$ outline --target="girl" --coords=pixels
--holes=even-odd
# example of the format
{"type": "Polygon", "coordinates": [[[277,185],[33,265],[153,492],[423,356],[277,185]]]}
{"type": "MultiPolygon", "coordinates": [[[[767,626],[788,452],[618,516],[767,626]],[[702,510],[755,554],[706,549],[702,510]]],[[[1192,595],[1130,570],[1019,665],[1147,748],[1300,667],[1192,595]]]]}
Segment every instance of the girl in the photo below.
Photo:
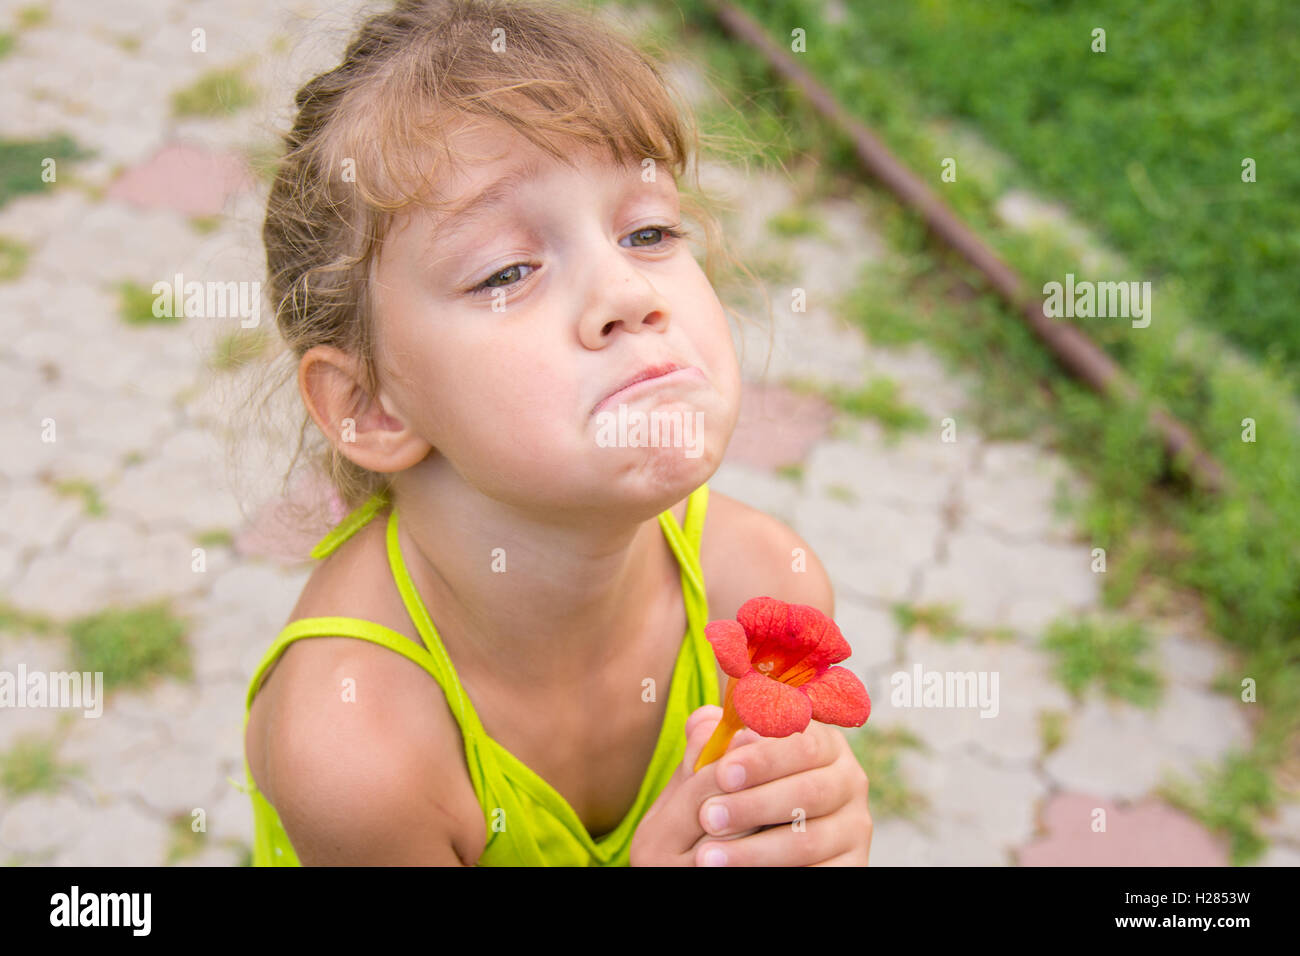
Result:
{"type": "MultiPolygon", "coordinates": [[[[410,0],[363,23],[339,66],[305,84],[263,229],[278,326],[295,362],[301,399],[327,444],[329,474],[349,514],[312,552],[322,560],[248,687],[246,765],[255,818],[254,864],[637,865],[866,865],[871,835],[866,778],[838,728],[818,723],[786,739],[739,733],[721,760],[690,773],[721,714],[722,673],[702,630],[707,620],[733,617],[745,599],[764,594],[834,612],[828,576],[805,543],[782,523],[708,489],[739,416],[740,373],[723,307],[685,243],[677,179],[687,170],[687,130],[654,65],[594,18],[561,6],[486,0],[410,0]],[[790,572],[793,547],[806,550],[808,571],[790,572]]],[[[717,223],[699,210],[714,248],[717,223]]]]}

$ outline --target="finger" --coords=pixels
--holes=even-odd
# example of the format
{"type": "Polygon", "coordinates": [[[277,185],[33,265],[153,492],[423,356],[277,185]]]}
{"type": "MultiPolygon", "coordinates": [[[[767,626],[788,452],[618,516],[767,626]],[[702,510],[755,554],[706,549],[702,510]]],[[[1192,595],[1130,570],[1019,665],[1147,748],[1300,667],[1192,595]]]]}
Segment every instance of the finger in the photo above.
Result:
{"type": "Polygon", "coordinates": [[[845,808],[835,814],[807,821],[799,830],[787,825],[764,830],[737,840],[705,841],[696,846],[696,866],[810,866],[828,861],[852,852],[854,848],[849,836],[855,829],[852,808],[845,808]],[[711,858],[718,852],[722,855],[721,863],[711,858]]]}
{"type": "Polygon", "coordinates": [[[814,722],[808,730],[782,738],[762,737],[732,755],[730,750],[716,762],[716,779],[721,790],[730,791],[756,786],[789,775],[831,765],[840,756],[842,739],[836,740],[836,729],[814,722]],[[734,767],[741,767],[742,772],[735,783],[730,775],[734,767]]]}
{"type": "Polygon", "coordinates": [[[687,719],[685,725],[685,735],[689,737],[695,725],[702,719],[713,719],[715,722],[721,719],[723,712],[723,708],[715,705],[702,705],[690,714],[687,719]]]}
{"type": "Polygon", "coordinates": [[[721,837],[758,827],[789,824],[829,816],[851,802],[854,795],[852,781],[837,767],[832,766],[787,776],[768,783],[706,798],[700,808],[700,826],[710,835],[721,837]]]}

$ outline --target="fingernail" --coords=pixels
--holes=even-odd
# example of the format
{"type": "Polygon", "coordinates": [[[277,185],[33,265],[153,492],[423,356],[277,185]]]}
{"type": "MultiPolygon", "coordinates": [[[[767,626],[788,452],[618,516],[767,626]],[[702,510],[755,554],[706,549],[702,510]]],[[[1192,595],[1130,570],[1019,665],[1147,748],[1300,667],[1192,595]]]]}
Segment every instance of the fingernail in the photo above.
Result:
{"type": "Polygon", "coordinates": [[[726,854],[721,850],[716,848],[712,848],[705,853],[704,862],[704,866],[725,866],[727,861],[726,854]]]}
{"type": "Polygon", "coordinates": [[[724,786],[730,789],[735,789],[740,787],[744,784],[745,778],[745,771],[743,766],[739,764],[734,764],[724,769],[722,776],[722,782],[724,786]]]}
{"type": "Polygon", "coordinates": [[[726,807],[719,804],[710,807],[707,813],[707,818],[709,823],[710,829],[716,833],[720,833],[727,827],[729,820],[729,814],[726,807]]]}

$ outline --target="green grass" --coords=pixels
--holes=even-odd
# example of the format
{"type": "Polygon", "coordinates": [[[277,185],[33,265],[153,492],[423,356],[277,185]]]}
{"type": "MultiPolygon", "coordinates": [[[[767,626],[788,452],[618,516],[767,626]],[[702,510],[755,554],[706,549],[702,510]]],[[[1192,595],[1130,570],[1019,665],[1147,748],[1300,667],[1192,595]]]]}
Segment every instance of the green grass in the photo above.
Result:
{"type": "Polygon", "coordinates": [[[233,542],[233,535],[228,529],[217,528],[203,531],[195,534],[194,539],[197,544],[202,547],[230,547],[233,542]]]}
{"type": "Polygon", "coordinates": [[[54,484],[53,489],[56,494],[67,497],[80,497],[83,502],[85,513],[91,516],[100,517],[106,513],[97,488],[89,482],[83,479],[65,479],[54,484]]]}
{"type": "MultiPolygon", "coordinates": [[[[1157,2],[1134,4],[1113,0],[1089,5],[1031,2],[997,5],[941,0],[915,4],[867,4],[833,29],[820,26],[819,4],[804,0],[741,0],[773,36],[787,36],[796,24],[818,38],[799,59],[870,121],[880,122],[878,76],[886,73],[918,103],[921,116],[943,116],[973,122],[990,142],[1024,167],[1019,185],[1050,194],[1085,213],[1136,266],[1135,279],[1177,277],[1184,283],[1189,308],[1262,359],[1272,350],[1294,371],[1300,371],[1300,330],[1290,306],[1300,295],[1300,274],[1292,267],[1300,248],[1300,128],[1294,114],[1294,65],[1300,58],[1300,8],[1286,0],[1265,0],[1233,10],[1206,3],[1157,2]],[[1109,45],[1104,54],[1090,50],[1090,30],[1104,23],[1109,45]],[[1257,160],[1257,182],[1242,183],[1242,157],[1257,160]]],[[[956,156],[961,170],[969,167],[959,141],[948,134],[916,169],[936,170],[942,156],[956,156]]],[[[960,173],[957,183],[943,184],[945,200],[959,199],[973,181],[960,173]]]]}
{"type": "Polygon", "coordinates": [[[797,484],[802,482],[805,474],[805,468],[803,464],[799,463],[794,463],[780,466],[775,469],[775,474],[779,477],[797,484]]]}
{"type": "Polygon", "coordinates": [[[6,32],[0,32],[0,59],[2,59],[10,53],[15,48],[15,37],[12,33],[6,32]]]}
{"type": "Polygon", "coordinates": [[[60,764],[57,753],[58,749],[57,738],[28,734],[17,738],[9,750],[0,754],[0,787],[10,798],[37,793],[56,793],[67,780],[82,773],[80,766],[60,764]]]}
{"type": "Polygon", "coordinates": [[[53,619],[43,614],[25,611],[6,602],[0,602],[0,631],[17,632],[28,632],[42,635],[54,633],[57,627],[53,619]]]}
{"type": "Polygon", "coordinates": [[[910,789],[899,765],[899,759],[904,749],[925,749],[922,741],[904,728],[896,727],[881,731],[868,722],[862,728],[851,731],[848,736],[852,751],[868,776],[870,807],[873,821],[895,818],[915,820],[929,807],[925,796],[910,789]]]}
{"type": "Polygon", "coordinates": [[[1009,642],[1015,640],[1015,634],[1011,629],[1003,627],[991,628],[979,628],[960,622],[956,606],[951,604],[919,605],[899,602],[894,604],[891,609],[899,629],[905,636],[915,631],[919,631],[934,639],[950,643],[963,636],[978,641],[1009,642]]]}
{"type": "Polygon", "coordinates": [[[270,344],[270,337],[263,329],[244,330],[240,329],[227,334],[218,340],[211,362],[213,368],[222,371],[232,370],[243,366],[261,356],[270,344]]]}
{"type": "Polygon", "coordinates": [[[174,299],[169,315],[165,314],[160,316],[154,314],[154,303],[158,297],[147,287],[130,280],[125,280],[118,283],[116,287],[119,298],[119,317],[129,325],[174,324],[181,322],[174,299]]]}
{"type": "Polygon", "coordinates": [[[217,117],[232,114],[256,101],[258,92],[244,80],[241,70],[238,66],[206,72],[192,84],[174,94],[172,100],[173,115],[177,117],[217,117]]]}
{"type": "Polygon", "coordinates": [[[4,236],[0,236],[0,282],[12,281],[21,277],[26,268],[26,264],[30,254],[29,248],[23,242],[4,236]]]}
{"type": "Polygon", "coordinates": [[[1044,711],[1039,713],[1039,726],[1042,745],[1042,756],[1046,757],[1056,750],[1063,743],[1065,736],[1065,730],[1069,715],[1060,711],[1044,711]]]}
{"type": "Polygon", "coordinates": [[[785,384],[798,393],[817,395],[844,413],[858,419],[875,421],[880,424],[889,439],[897,439],[903,432],[923,430],[929,422],[929,417],[913,406],[907,405],[900,399],[898,383],[886,377],[876,377],[862,387],[851,389],[834,383],[826,384],[806,379],[792,379],[785,384]]]}
{"type": "Polygon", "coordinates": [[[56,176],[63,161],[90,157],[91,153],[81,148],[69,137],[63,134],[44,140],[16,140],[0,139],[0,208],[19,195],[37,192],[52,188],[56,183],[46,183],[42,177],[44,170],[43,161],[48,158],[56,160],[56,176]]]}
{"type": "Polygon", "coordinates": [[[950,604],[942,604],[926,606],[903,603],[895,603],[892,608],[896,623],[905,635],[917,630],[922,631],[933,637],[944,639],[960,636],[962,629],[956,618],[956,607],[950,604]]]}
{"type": "Polygon", "coordinates": [[[164,602],[129,609],[112,608],[74,620],[67,627],[75,658],[73,669],[94,672],[103,672],[105,690],[146,685],[154,676],[171,675],[187,680],[193,678],[189,647],[185,641],[185,624],[171,614],[164,602]]]}
{"type": "Polygon", "coordinates": [[[1232,753],[1222,766],[1208,775],[1199,786],[1185,781],[1174,781],[1163,784],[1158,792],[1173,805],[1192,815],[1211,830],[1228,838],[1231,864],[1240,866],[1257,860],[1267,850],[1268,842],[1258,829],[1260,817],[1273,811],[1276,805],[1276,792],[1268,769],[1248,754],[1232,753]]]}
{"type": "Polygon", "coordinates": [[[824,221],[802,209],[795,207],[791,207],[771,217],[766,225],[769,231],[778,236],[785,237],[812,236],[825,236],[827,232],[824,221]]]}
{"type": "Polygon", "coordinates": [[[190,225],[199,235],[206,235],[210,234],[219,228],[223,221],[223,217],[219,215],[211,215],[209,216],[194,216],[190,218],[190,225]]]}
{"type": "Polygon", "coordinates": [[[1143,663],[1152,643],[1142,624],[1136,621],[1100,621],[1088,618],[1058,620],[1051,625],[1042,641],[1042,647],[1056,657],[1055,675],[1077,699],[1091,686],[1098,685],[1108,697],[1126,700],[1143,707],[1156,707],[1161,696],[1162,682],[1159,674],[1143,663]]]}
{"type": "MultiPolygon", "coordinates": [[[[797,151],[809,150],[884,234],[890,255],[865,269],[840,306],[877,345],[920,341],[979,384],[969,412],[981,433],[991,440],[1034,439],[1060,453],[1092,488],[1070,509],[1088,544],[1107,548],[1109,569],[1102,583],[1106,603],[1118,606],[1158,582],[1198,592],[1213,630],[1246,652],[1248,674],[1261,675],[1260,716],[1248,760],[1258,769],[1274,767],[1289,753],[1300,727],[1300,432],[1294,398],[1298,383],[1281,348],[1266,349],[1262,361],[1242,358],[1193,319],[1253,322],[1254,307],[1230,310],[1204,306],[1204,286],[1225,282],[1279,313],[1294,296],[1276,295],[1276,281],[1248,279],[1263,254],[1257,246],[1246,256],[1247,268],[1235,274],[1238,249],[1227,235],[1213,240],[1232,247],[1188,270],[1160,274],[1105,221],[1100,234],[1132,257],[1118,277],[1155,279],[1156,317],[1146,330],[1093,323],[1084,328],[1131,376],[1145,395],[1191,427],[1228,473],[1231,486],[1217,498],[1190,490],[1184,466],[1164,464],[1142,406],[1103,399],[1067,376],[1016,313],[986,291],[980,277],[930,240],[921,221],[873,184],[859,168],[848,141],[816,118],[807,102],[768,72],[756,54],[725,36],[697,0],[678,0],[687,24],[680,47],[709,68],[729,101],[700,115],[706,129],[715,120],[742,137],[736,155],[769,168],[794,162],[797,151]],[[1250,445],[1239,440],[1242,417],[1255,418],[1262,440],[1250,445]]],[[[1002,225],[994,206],[1005,190],[1033,185],[1088,217],[1097,206],[1130,218],[1127,229],[1174,260],[1189,254],[1184,228],[1205,229],[1204,209],[1190,211],[1177,231],[1151,216],[1144,203],[1163,200],[1168,174],[1253,189],[1265,183],[1240,184],[1238,164],[1207,177],[1204,150],[1188,163],[1179,156],[1155,173],[1149,163],[1114,189],[1132,189],[1129,199],[1095,195],[1079,203],[1072,175],[1082,184],[1098,149],[1126,159],[1152,122],[1130,123],[1124,149],[1115,149],[1062,98],[1060,114],[1078,127],[1066,137],[1092,137],[1085,150],[1065,148],[1055,137],[1046,148],[1014,149],[975,114],[974,131],[1015,156],[986,163],[967,147],[971,137],[929,95],[939,85],[943,97],[970,98],[965,72],[930,68],[919,83],[880,48],[897,31],[912,31],[918,17],[936,17],[935,43],[946,44],[963,18],[1002,16],[1003,7],[953,12],[949,0],[878,9],[829,29],[811,5],[743,0],[779,43],[793,17],[819,40],[799,59],[882,138],[903,163],[938,182],[939,160],[951,154],[959,159],[959,181],[943,185],[943,200],[1034,288],[1069,271],[1085,276],[1076,242],[1056,229],[1023,234],[1002,225]],[[1061,175],[1053,187],[1040,167],[1053,164],[1061,175]]],[[[1290,99],[1280,44],[1295,44],[1297,31],[1272,28],[1284,7],[1267,3],[1259,32],[1270,37],[1261,79],[1220,85],[1216,97],[1255,97],[1259,107],[1222,141],[1225,156],[1265,112],[1275,117],[1290,99]]],[[[1278,199],[1281,189],[1296,190],[1300,177],[1285,171],[1300,160],[1292,123],[1286,136],[1263,139],[1272,155],[1259,169],[1273,168],[1271,210],[1246,226],[1285,244],[1300,231],[1276,228],[1279,217],[1296,217],[1300,204],[1278,199]]],[[[994,43],[970,43],[964,60],[986,65],[992,50],[1013,59],[1056,50],[1037,25],[1026,22],[994,43]]],[[[1145,54],[1130,41],[1125,49],[1165,81],[1146,86],[1150,96],[1207,102],[1195,87],[1167,80],[1198,71],[1164,61],[1159,41],[1145,54]]],[[[1246,18],[1231,19],[1227,46],[1207,52],[1216,65],[1255,71],[1253,60],[1232,47],[1246,18]]],[[[973,90],[1005,78],[1028,90],[1060,78],[1000,69],[974,81],[973,90]]],[[[1011,10],[1015,18],[1077,16],[1084,8],[1024,3],[1011,10]]],[[[1207,30],[1190,28],[1210,8],[1200,7],[1178,41],[1200,53],[1207,30]]],[[[1249,787],[1223,790],[1236,802],[1231,812],[1250,818],[1249,787]]],[[[1131,10],[1117,18],[1171,16],[1172,4],[1131,10]]],[[[978,109],[998,109],[996,99],[984,95],[978,109]]],[[[1150,139],[1159,149],[1167,131],[1158,129],[1150,139]]],[[[1228,217],[1228,233],[1242,224],[1228,217]]]]}
{"type": "Polygon", "coordinates": [[[29,5],[18,10],[16,17],[19,29],[29,29],[42,25],[49,20],[49,8],[41,5],[29,5]]]}

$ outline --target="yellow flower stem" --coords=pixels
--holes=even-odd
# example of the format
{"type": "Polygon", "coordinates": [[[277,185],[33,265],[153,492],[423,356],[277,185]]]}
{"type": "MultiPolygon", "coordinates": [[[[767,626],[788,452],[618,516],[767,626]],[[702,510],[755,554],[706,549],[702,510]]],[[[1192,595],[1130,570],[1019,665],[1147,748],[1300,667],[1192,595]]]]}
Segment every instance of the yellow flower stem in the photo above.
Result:
{"type": "Polygon", "coordinates": [[[745,727],[736,713],[733,702],[733,693],[737,680],[733,677],[729,677],[724,697],[724,713],[715,730],[703,749],[692,771],[697,772],[700,768],[715,761],[725,753],[734,735],[745,727]]]}

